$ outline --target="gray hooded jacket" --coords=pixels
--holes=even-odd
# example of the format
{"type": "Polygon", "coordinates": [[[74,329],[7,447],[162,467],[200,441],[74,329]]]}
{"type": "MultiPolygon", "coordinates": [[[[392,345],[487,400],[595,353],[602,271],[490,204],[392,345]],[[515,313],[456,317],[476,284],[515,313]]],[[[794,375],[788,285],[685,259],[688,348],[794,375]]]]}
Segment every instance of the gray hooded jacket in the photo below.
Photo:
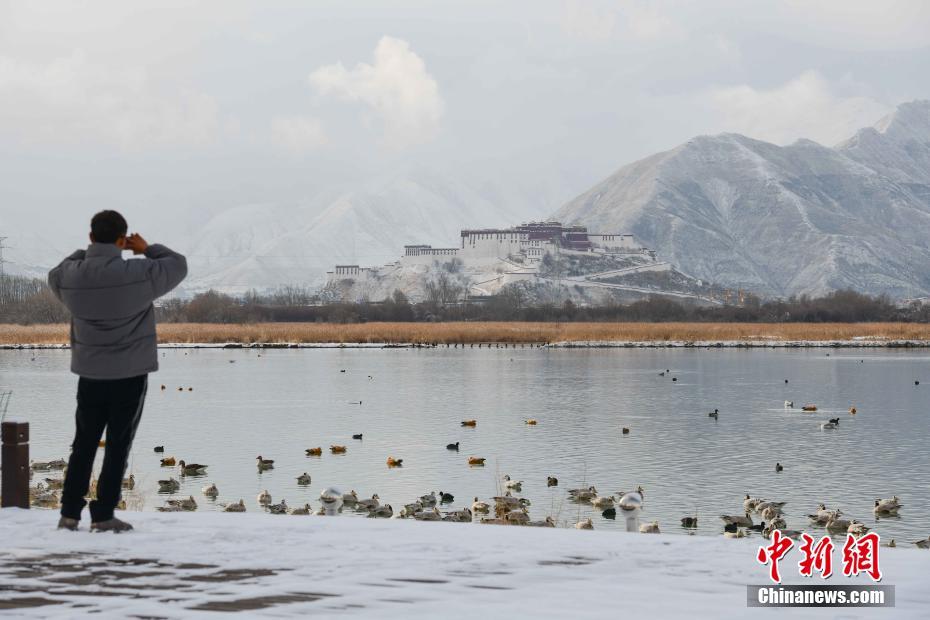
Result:
{"type": "Polygon", "coordinates": [[[186,257],[158,244],[149,245],[142,259],[123,260],[121,251],[116,245],[93,243],[85,250],[78,250],[49,272],[49,287],[71,312],[72,373],[91,379],[122,379],[150,373],[158,369],[154,307],[153,301],[176,287],[187,275],[186,257]]]}

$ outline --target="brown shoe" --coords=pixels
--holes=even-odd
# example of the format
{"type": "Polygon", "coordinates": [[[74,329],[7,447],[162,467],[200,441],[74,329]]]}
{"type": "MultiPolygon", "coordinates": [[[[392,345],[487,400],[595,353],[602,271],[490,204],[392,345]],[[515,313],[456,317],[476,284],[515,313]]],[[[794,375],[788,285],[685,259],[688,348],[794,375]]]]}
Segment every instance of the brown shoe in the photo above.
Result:
{"type": "Polygon", "coordinates": [[[77,531],[79,524],[79,520],[67,517],[62,516],[59,521],[57,528],[60,529],[66,529],[72,531],[77,531]]]}
{"type": "Polygon", "coordinates": [[[133,530],[132,525],[117,518],[114,517],[108,520],[97,522],[93,522],[90,527],[91,531],[95,531],[99,532],[110,531],[116,533],[133,530]]]}

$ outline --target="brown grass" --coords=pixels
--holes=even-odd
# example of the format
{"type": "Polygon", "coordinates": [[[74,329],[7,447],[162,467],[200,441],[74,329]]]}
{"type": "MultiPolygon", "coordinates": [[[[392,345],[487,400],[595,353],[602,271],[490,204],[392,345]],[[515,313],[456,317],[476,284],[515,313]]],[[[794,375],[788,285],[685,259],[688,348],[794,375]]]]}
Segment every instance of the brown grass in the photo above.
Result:
{"type": "MultiPolygon", "coordinates": [[[[731,323],[584,323],[450,322],[446,323],[375,323],[355,324],[269,323],[241,325],[199,324],[163,324],[159,326],[159,341],[165,343],[385,343],[539,343],[563,341],[643,341],[812,340],[850,340],[857,337],[903,340],[930,340],[930,325],[907,323],[839,323],[808,324],[802,323],[767,324],[731,323]]],[[[63,344],[68,342],[68,325],[19,326],[2,324],[0,328],[0,344],[63,344]]]]}

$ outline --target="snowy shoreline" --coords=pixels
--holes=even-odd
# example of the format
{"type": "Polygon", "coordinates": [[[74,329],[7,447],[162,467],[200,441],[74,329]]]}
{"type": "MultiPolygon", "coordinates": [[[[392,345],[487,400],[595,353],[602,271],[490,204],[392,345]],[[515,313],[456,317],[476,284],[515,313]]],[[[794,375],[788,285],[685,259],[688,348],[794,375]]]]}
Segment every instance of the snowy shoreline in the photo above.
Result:
{"type": "MultiPolygon", "coordinates": [[[[431,344],[409,342],[405,343],[374,342],[370,343],[343,343],[267,342],[245,343],[234,342],[212,343],[160,343],[158,347],[163,349],[380,349],[463,348],[548,348],[559,349],[582,348],[768,348],[776,349],[789,348],[930,348],[930,340],[912,340],[865,338],[846,340],[703,340],[697,341],[675,340],[625,341],[561,341],[548,343],[530,342],[521,343],[503,342],[431,344]]],[[[62,343],[9,343],[0,345],[0,350],[69,350],[71,345],[62,343]]]]}
{"type": "MultiPolygon", "coordinates": [[[[0,509],[0,585],[8,602],[18,617],[69,618],[94,612],[100,617],[215,617],[215,611],[247,610],[250,616],[346,616],[486,618],[600,618],[616,615],[655,618],[701,617],[730,618],[785,615],[785,611],[746,607],[746,586],[767,584],[767,568],[755,562],[759,540],[503,526],[318,517],[268,516],[249,507],[249,513],[122,513],[137,529],[122,535],[88,534],[86,521],[78,533],[54,530],[57,516],[53,511],[0,509]]],[[[896,586],[894,612],[872,609],[794,608],[790,616],[808,618],[924,617],[930,601],[925,577],[930,571],[930,552],[905,547],[881,550],[882,584],[896,586]]],[[[780,564],[785,584],[870,584],[868,577],[807,579],[798,576],[796,548],[780,564]]]]}

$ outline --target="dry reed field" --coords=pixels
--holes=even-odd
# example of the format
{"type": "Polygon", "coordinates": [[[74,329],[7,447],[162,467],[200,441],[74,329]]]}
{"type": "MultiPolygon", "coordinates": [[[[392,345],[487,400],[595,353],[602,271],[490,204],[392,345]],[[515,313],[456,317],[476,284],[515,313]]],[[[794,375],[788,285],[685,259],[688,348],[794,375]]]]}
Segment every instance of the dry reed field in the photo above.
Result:
{"type": "MultiPolygon", "coordinates": [[[[352,324],[287,323],[233,324],[161,324],[158,329],[160,343],[405,343],[434,344],[475,343],[541,343],[567,341],[657,341],[755,341],[764,340],[803,341],[851,340],[855,338],[899,340],[930,340],[930,325],[907,323],[794,323],[772,324],[748,323],[531,323],[509,322],[450,322],[446,323],[374,323],[352,324]]],[[[21,344],[67,344],[69,327],[63,324],[24,326],[2,324],[0,328],[0,345],[21,344]]]]}

